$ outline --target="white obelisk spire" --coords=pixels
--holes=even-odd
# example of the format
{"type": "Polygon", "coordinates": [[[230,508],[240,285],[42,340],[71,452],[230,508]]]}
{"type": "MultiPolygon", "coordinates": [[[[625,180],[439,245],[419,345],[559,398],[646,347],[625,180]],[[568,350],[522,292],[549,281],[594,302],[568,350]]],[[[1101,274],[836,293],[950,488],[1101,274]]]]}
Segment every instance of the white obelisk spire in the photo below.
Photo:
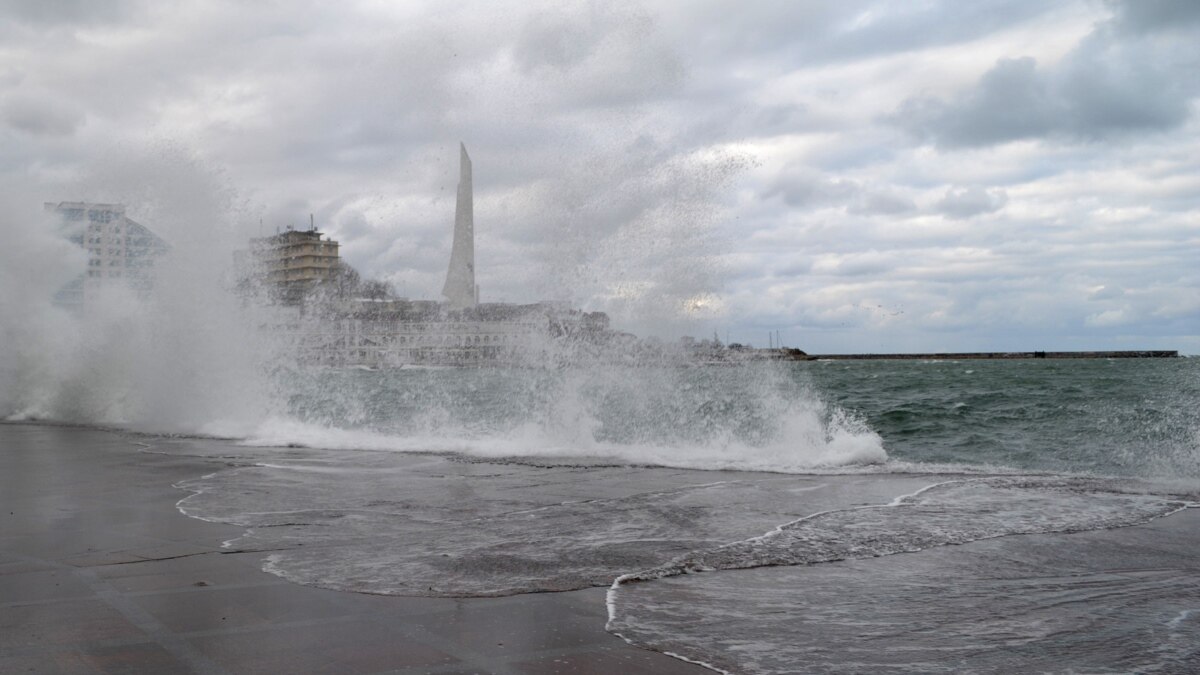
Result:
{"type": "Polygon", "coordinates": [[[445,284],[442,292],[448,304],[457,309],[472,307],[477,303],[477,290],[475,282],[474,256],[473,207],[472,166],[464,144],[460,143],[461,154],[460,161],[460,180],[458,184],[453,245],[445,284]]]}

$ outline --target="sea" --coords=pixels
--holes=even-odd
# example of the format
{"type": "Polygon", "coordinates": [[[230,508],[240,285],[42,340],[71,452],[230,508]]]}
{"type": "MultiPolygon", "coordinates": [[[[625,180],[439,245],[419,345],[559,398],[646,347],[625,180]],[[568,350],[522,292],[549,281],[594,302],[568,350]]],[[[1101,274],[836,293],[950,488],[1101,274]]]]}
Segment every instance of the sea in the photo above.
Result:
{"type": "Polygon", "coordinates": [[[132,430],[143,451],[211,456],[222,461],[212,473],[181,482],[179,509],[191,517],[237,525],[245,532],[224,547],[262,553],[264,569],[297,583],[374,594],[475,597],[607,587],[608,630],[629,642],[722,672],[1200,672],[1200,568],[1193,508],[1200,506],[1200,358],[941,360],[590,364],[516,368],[305,368],[280,364],[252,389],[272,402],[235,425],[201,417],[163,433],[129,407],[88,404],[89,419],[69,419],[82,394],[9,413],[10,419],[71,421],[132,430]]]}
{"type": "Polygon", "coordinates": [[[1034,471],[1146,477],[1200,477],[1200,358],[1154,359],[884,360],[859,361],[767,362],[709,366],[597,365],[549,369],[433,368],[296,370],[281,376],[287,412],[258,429],[252,442],[409,450],[449,450],[474,455],[593,457],[678,468],[760,470],[792,473],[813,470],[969,470],[1034,471]]]}

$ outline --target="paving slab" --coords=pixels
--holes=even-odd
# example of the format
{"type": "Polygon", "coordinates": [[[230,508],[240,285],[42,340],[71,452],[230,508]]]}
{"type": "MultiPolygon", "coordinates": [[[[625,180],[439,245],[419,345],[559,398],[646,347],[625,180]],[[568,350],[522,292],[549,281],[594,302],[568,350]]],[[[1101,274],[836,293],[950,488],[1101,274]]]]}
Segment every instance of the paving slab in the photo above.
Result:
{"type": "Polygon", "coordinates": [[[174,505],[188,493],[171,486],[227,465],[217,456],[176,456],[142,452],[138,437],[126,433],[80,427],[0,423],[0,673],[650,673],[710,672],[659,653],[634,648],[603,630],[607,614],[603,589],[497,598],[427,598],[383,596],[327,590],[290,583],[260,569],[265,553],[230,551],[221,544],[242,534],[241,528],[184,517],[174,505]]]}

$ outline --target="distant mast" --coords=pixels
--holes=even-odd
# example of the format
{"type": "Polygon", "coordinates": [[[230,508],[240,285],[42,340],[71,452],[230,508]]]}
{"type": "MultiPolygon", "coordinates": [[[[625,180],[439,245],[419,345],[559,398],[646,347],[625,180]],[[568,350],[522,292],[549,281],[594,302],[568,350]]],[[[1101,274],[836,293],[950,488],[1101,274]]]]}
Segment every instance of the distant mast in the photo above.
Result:
{"type": "Polygon", "coordinates": [[[442,292],[451,308],[460,309],[476,306],[478,293],[475,281],[474,256],[472,165],[464,145],[460,142],[460,179],[458,185],[453,245],[445,284],[442,292]]]}

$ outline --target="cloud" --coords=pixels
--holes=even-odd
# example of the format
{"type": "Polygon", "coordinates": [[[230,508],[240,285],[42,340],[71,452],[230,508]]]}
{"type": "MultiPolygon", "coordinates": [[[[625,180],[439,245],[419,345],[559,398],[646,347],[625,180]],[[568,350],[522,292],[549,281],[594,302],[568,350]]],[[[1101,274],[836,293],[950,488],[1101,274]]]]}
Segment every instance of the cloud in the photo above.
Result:
{"type": "Polygon", "coordinates": [[[733,13],[726,2],[536,2],[502,6],[482,1],[241,3],[231,0],[90,3],[0,2],[0,161],[0,181],[31,199],[128,200],[173,237],[185,235],[151,193],[166,190],[190,206],[189,171],[127,167],[122,155],[176,146],[236,191],[226,223],[244,237],[314,218],[364,276],[390,279],[412,298],[438,298],[450,245],[459,140],[465,141],[475,161],[478,274],[485,298],[527,301],[555,297],[611,312],[625,330],[706,334],[790,327],[801,347],[817,351],[1030,348],[1124,339],[1184,349],[1200,319],[1185,298],[1200,297],[1196,224],[1200,211],[1199,27],[1195,2],[994,0],[899,3],[870,0],[744,3],[733,13]],[[713,325],[690,329],[645,319],[707,297],[725,313],[695,315],[713,325]],[[1109,326],[1119,310],[1136,321],[1109,326]]]}
{"type": "Polygon", "coordinates": [[[4,123],[17,130],[36,136],[72,136],[85,119],[82,112],[69,103],[57,102],[44,98],[19,96],[6,101],[0,109],[0,117],[4,123]]]}
{"type": "Polygon", "coordinates": [[[764,193],[764,197],[769,198],[779,196],[788,206],[798,208],[808,208],[842,204],[858,194],[861,189],[857,183],[843,179],[829,178],[822,173],[794,163],[779,172],[774,184],[764,193]]]}
{"type": "Polygon", "coordinates": [[[1116,15],[1114,21],[1118,29],[1137,33],[1150,31],[1188,29],[1200,24],[1200,4],[1189,0],[1108,0],[1116,15]]]}
{"type": "Polygon", "coordinates": [[[979,145],[1043,135],[1049,132],[1060,116],[1059,104],[1036,72],[1036,61],[1031,58],[1003,59],[982,77],[977,87],[951,102],[929,97],[907,99],[893,118],[903,127],[921,139],[930,139],[942,145],[979,145]]]}
{"type": "Polygon", "coordinates": [[[1085,325],[1091,327],[1108,327],[1124,325],[1134,320],[1125,309],[1113,309],[1089,315],[1084,320],[1085,325]]]}
{"type": "Polygon", "coordinates": [[[108,0],[104,2],[95,2],[88,0],[57,0],[53,2],[47,2],[43,0],[0,0],[0,14],[12,20],[38,26],[50,26],[75,24],[80,25],[99,23],[112,23],[128,17],[139,3],[126,0],[108,0]]]}
{"type": "Polygon", "coordinates": [[[1081,60],[1049,73],[1039,68],[1033,58],[1002,59],[982,77],[976,87],[949,101],[927,97],[906,99],[891,119],[915,136],[947,148],[984,145],[1052,136],[1075,141],[1095,140],[1130,132],[1167,130],[1178,127],[1189,117],[1191,92],[1177,85],[1175,76],[1146,61],[1125,61],[1120,54],[1105,58],[1081,60]]]}
{"type": "Polygon", "coordinates": [[[1124,291],[1120,287],[1112,286],[1099,286],[1088,295],[1088,300],[1093,301],[1100,301],[1118,298],[1124,295],[1124,291]]]}
{"type": "Polygon", "coordinates": [[[917,206],[911,199],[892,191],[865,191],[859,193],[847,209],[849,213],[859,215],[886,215],[893,216],[913,213],[917,210],[917,206]]]}
{"type": "Polygon", "coordinates": [[[981,214],[992,213],[997,211],[1004,207],[1008,200],[1007,194],[1002,190],[989,190],[976,186],[964,188],[949,188],[941,199],[935,206],[935,210],[947,218],[958,219],[970,218],[981,214]]]}
{"type": "Polygon", "coordinates": [[[763,194],[764,198],[780,197],[789,207],[801,209],[842,208],[848,213],[867,216],[878,215],[901,215],[915,212],[917,207],[913,200],[891,188],[882,188],[863,184],[855,180],[831,177],[819,171],[797,164],[792,164],[780,171],[773,183],[763,194]]]}
{"type": "Polygon", "coordinates": [[[1061,59],[1044,65],[1032,56],[1001,57],[972,86],[952,96],[917,95],[906,98],[887,119],[919,139],[946,148],[981,146],[1028,139],[1052,138],[1069,142],[1088,142],[1180,128],[1191,115],[1191,102],[1200,92],[1200,83],[1190,76],[1200,65],[1200,11],[1195,3],[1162,1],[1140,2],[1110,2],[1114,12],[1061,59]]]}
{"type": "Polygon", "coordinates": [[[871,0],[843,0],[839,2],[745,3],[734,12],[721,0],[704,0],[675,5],[669,4],[658,7],[666,25],[684,33],[685,38],[696,42],[698,59],[763,61],[781,56],[789,62],[820,66],[968,42],[1031,20],[1053,9],[1047,3],[1030,0],[982,0],[968,3],[944,0],[916,3],[894,3],[871,0]]]}
{"type": "Polygon", "coordinates": [[[618,106],[634,103],[642,104],[675,92],[687,74],[674,49],[665,41],[653,16],[634,6],[612,3],[601,8],[581,2],[545,3],[532,11],[517,13],[517,28],[513,34],[503,36],[494,46],[510,56],[517,78],[529,85],[528,92],[541,101],[559,106],[618,106]]]}

